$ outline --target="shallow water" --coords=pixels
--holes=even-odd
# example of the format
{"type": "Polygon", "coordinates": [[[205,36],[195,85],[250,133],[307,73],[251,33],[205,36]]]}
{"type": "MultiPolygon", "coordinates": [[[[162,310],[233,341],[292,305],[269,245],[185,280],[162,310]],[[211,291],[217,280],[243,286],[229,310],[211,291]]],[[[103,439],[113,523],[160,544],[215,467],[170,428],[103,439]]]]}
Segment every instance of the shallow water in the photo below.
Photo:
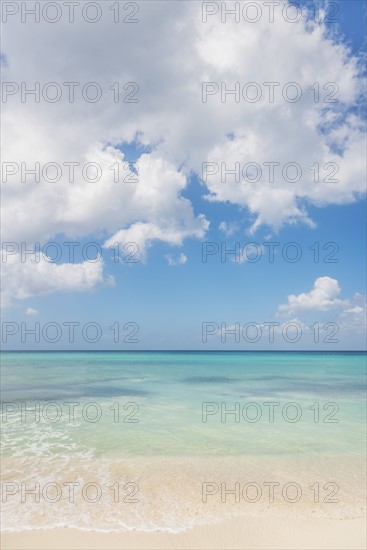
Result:
{"type": "Polygon", "coordinates": [[[3,528],[14,529],[63,525],[99,529],[159,529],[180,530],[199,522],[216,521],[230,514],[279,513],[313,514],[331,517],[359,517],[363,506],[365,430],[365,378],[366,356],[361,353],[288,353],[102,352],[33,352],[29,353],[3,353],[2,358],[2,434],[4,510],[3,528]],[[282,486],[293,482],[301,486],[302,496],[295,502],[297,485],[290,487],[290,503],[282,493],[282,486]],[[280,482],[278,497],[269,502],[269,486],[262,483],[280,482]],[[245,483],[256,483],[261,489],[261,497],[256,501],[257,486],[249,486],[250,496],[244,499],[242,491],[245,483]],[[69,483],[75,483],[75,502],[70,502],[69,483]],[[335,488],[338,502],[327,502],[335,488]],[[130,502],[131,495],[136,489],[139,502],[130,502]],[[122,493],[115,502],[116,483],[122,493]],[[90,482],[99,486],[91,486],[85,494],[82,490],[90,482]],[[210,492],[203,503],[203,486],[210,492]],[[226,496],[225,487],[236,491],[226,496]],[[25,490],[34,488],[33,495],[25,490]]]}

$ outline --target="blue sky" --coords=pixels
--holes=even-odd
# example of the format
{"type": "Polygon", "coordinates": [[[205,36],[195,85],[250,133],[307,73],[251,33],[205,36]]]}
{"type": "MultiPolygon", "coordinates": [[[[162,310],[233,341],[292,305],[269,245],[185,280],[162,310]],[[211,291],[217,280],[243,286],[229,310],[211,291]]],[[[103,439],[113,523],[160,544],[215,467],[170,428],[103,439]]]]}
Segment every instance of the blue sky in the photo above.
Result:
{"type": "MultiPolygon", "coordinates": [[[[164,221],[154,240],[145,239],[146,254],[136,264],[115,263],[108,247],[103,249],[103,277],[89,287],[81,288],[69,281],[44,294],[32,275],[17,272],[8,276],[13,293],[2,313],[3,330],[15,322],[19,330],[15,336],[9,335],[4,349],[262,349],[365,349],[363,327],[366,268],[366,207],[352,162],[343,167],[341,178],[350,172],[353,198],[349,197],[347,188],[334,202],[332,189],[320,199],[304,192],[297,203],[301,208],[294,223],[285,213],[277,227],[277,211],[267,207],[274,199],[264,193],[258,210],[253,205],[251,197],[244,199],[237,189],[234,199],[215,183],[207,187],[200,178],[200,159],[213,159],[209,156],[195,158],[196,135],[192,135],[192,144],[180,137],[174,126],[160,139],[156,128],[162,122],[148,102],[149,114],[153,121],[141,139],[130,119],[131,130],[121,130],[121,134],[113,137],[101,133],[100,140],[127,160],[140,162],[140,155],[156,155],[168,162],[187,180],[178,193],[179,201],[166,208],[172,192],[162,184],[156,209],[150,216],[143,209],[120,226],[120,230],[131,231],[135,224],[149,223],[155,232],[161,216],[164,221]],[[203,246],[210,242],[230,249],[253,242],[261,247],[262,255],[258,262],[234,262],[229,255],[223,263],[219,252],[202,261],[203,246]],[[259,342],[244,341],[241,331],[240,343],[230,336],[222,343],[220,330],[202,342],[203,323],[224,324],[230,329],[238,322],[241,327],[252,322],[262,326],[259,342]],[[67,329],[63,328],[62,337],[58,343],[46,342],[42,335],[38,344],[30,334],[21,342],[22,327],[31,328],[38,322],[41,329],[48,323],[62,324],[70,321],[79,323],[74,343],[68,342],[67,329]],[[334,323],[338,328],[338,343],[322,342],[331,330],[321,328],[321,342],[314,342],[314,332],[309,328],[315,324],[334,323]],[[138,342],[114,342],[110,326],[119,322],[123,336],[128,335],[132,323],[139,325],[138,342]],[[89,323],[99,323],[103,336],[95,344],[83,339],[80,328],[89,323]],[[281,331],[286,323],[297,323],[302,335],[295,344],[283,339],[281,331]],[[295,263],[284,260],[281,252],[288,243],[297,243],[303,257],[295,263]],[[263,323],[278,323],[274,341],[270,343],[263,323]],[[272,242],[279,243],[273,264],[268,260],[267,245],[272,242]],[[180,237],[164,237],[170,230],[169,219],[180,237]],[[250,230],[258,216],[266,220],[254,231],[250,230]],[[315,243],[319,243],[321,257],[315,262],[315,243]],[[18,274],[21,282],[15,287],[12,281],[18,274]],[[333,253],[334,262],[327,262],[327,253],[333,253]],[[209,223],[202,227],[201,213],[209,223]],[[23,283],[26,289],[23,293],[18,290],[23,283]],[[187,202],[191,209],[188,215],[187,202]]],[[[101,246],[117,232],[109,226],[108,213],[103,225],[97,216],[82,228],[75,216],[70,223],[53,224],[52,214],[48,220],[49,227],[38,232],[37,216],[45,215],[35,207],[34,216],[26,228],[40,243],[74,241],[82,245],[94,241],[101,246]]],[[[367,9],[363,1],[339,1],[339,41],[350,46],[347,59],[362,53],[365,47],[364,23],[367,9]]],[[[286,126],[278,127],[279,143],[288,140],[294,156],[293,142],[299,140],[299,157],[289,156],[288,163],[301,158],[303,150],[308,163],[307,147],[314,148],[307,135],[297,134],[297,124],[289,123],[289,134],[286,126]]],[[[344,129],[351,148],[362,137],[353,133],[358,123],[353,119],[344,129]]],[[[10,70],[18,55],[14,44],[5,42],[5,53],[10,70]]],[[[231,155],[231,146],[223,131],[211,151],[221,147],[231,155]]],[[[72,149],[69,132],[63,126],[60,139],[65,139],[64,159],[70,159],[65,151],[72,149]]],[[[241,129],[233,122],[236,143],[246,139],[246,122],[241,129]]],[[[347,100],[343,115],[346,120],[354,110],[353,101],[347,100]]],[[[251,120],[253,136],[257,126],[262,124],[263,113],[251,120]]],[[[115,199],[113,191],[106,204],[112,213],[115,199]]],[[[40,117],[42,128],[44,114],[35,110],[28,117],[40,117]]],[[[245,149],[240,160],[255,161],[245,149]]],[[[24,210],[19,205],[9,209],[17,215],[24,210]]],[[[22,242],[21,238],[11,238],[11,231],[6,242],[22,242]]],[[[291,117],[302,117],[297,107],[291,117]]],[[[77,253],[74,262],[83,262],[81,255],[77,253]]],[[[340,156],[347,162],[348,151],[340,156]]],[[[268,152],[269,161],[277,158],[268,152]]],[[[85,216],[81,206],[80,220],[85,216]]]]}
{"type": "MultiPolygon", "coordinates": [[[[261,340],[263,347],[242,341],[239,345],[229,336],[224,346],[217,337],[208,338],[208,345],[202,345],[202,323],[206,321],[230,325],[236,322],[242,323],[288,322],[275,316],[279,303],[284,303],[289,292],[296,294],[310,290],[317,276],[327,276],[337,279],[342,289],[341,298],[348,299],[356,292],[365,295],[365,258],[366,240],[363,227],[366,222],[366,209],[362,200],[347,206],[332,206],[325,209],[315,209],[313,215],[318,228],[286,227],[269,241],[279,243],[273,264],[269,263],[267,248],[257,263],[234,263],[230,254],[222,264],[220,252],[208,257],[205,264],[202,260],[204,243],[194,239],[187,240],[181,249],[160,244],[152,245],[146,263],[127,264],[115,263],[111,253],[106,255],[106,271],[115,277],[116,286],[89,293],[60,293],[28,299],[22,302],[22,309],[14,307],[3,321],[25,322],[31,330],[37,321],[42,326],[51,322],[62,324],[68,321],[78,321],[81,327],[89,322],[98,322],[108,337],[104,339],[108,349],[270,349],[265,329],[261,340]],[[111,325],[118,321],[121,325],[132,321],[139,325],[139,345],[113,344],[111,325]],[[302,258],[295,263],[287,262],[279,253],[288,244],[296,241],[302,251],[302,258]],[[165,258],[168,253],[177,258],[182,250],[189,259],[185,265],[169,266],[165,258]],[[330,242],[338,244],[340,250],[332,256],[339,263],[324,263],[322,258],[334,251],[334,246],[322,251],[322,245],[330,242]],[[38,316],[24,316],[24,306],[39,310],[38,316]],[[320,261],[315,261],[315,242],[320,243],[320,261]]],[[[268,242],[261,233],[254,238],[248,236],[242,227],[228,240],[217,227],[224,220],[244,226],[245,214],[234,208],[226,208],[210,205],[212,227],[204,242],[224,244],[230,252],[238,241],[242,247],[249,243],[262,244],[268,242]]],[[[306,316],[309,327],[315,322],[337,321],[338,311],[314,312],[306,316]]],[[[288,346],[286,341],[279,337],[277,349],[324,349],[321,345],[315,345],[301,337],[306,346],[288,346]]],[[[359,348],[363,338],[354,338],[349,334],[344,346],[328,345],[327,349],[340,349],[359,348]]],[[[99,349],[96,345],[78,339],[71,349],[99,349]]],[[[19,342],[20,328],[17,336],[7,339],[11,343],[17,341],[18,350],[26,347],[19,342]]],[[[67,330],[63,329],[63,343],[68,348],[67,330]]],[[[43,342],[45,350],[57,347],[43,342]]],[[[27,343],[33,344],[33,336],[28,336],[27,343]]],[[[80,334],[81,328],[76,328],[76,334],[80,334]]],[[[125,337],[130,330],[121,332],[125,337]]],[[[29,350],[38,347],[30,344],[29,350]]],[[[54,334],[50,328],[50,339],[54,334]]],[[[91,328],[91,339],[94,334],[91,328]]]]}

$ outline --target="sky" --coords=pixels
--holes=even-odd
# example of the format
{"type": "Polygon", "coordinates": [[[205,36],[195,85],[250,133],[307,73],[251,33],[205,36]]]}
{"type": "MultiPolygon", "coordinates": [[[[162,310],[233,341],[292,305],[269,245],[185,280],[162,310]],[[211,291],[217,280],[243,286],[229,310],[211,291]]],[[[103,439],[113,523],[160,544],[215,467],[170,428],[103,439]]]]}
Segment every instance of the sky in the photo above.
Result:
{"type": "Polygon", "coordinates": [[[228,14],[220,2],[106,2],[87,8],[82,2],[71,15],[63,4],[35,15],[23,11],[21,4],[3,3],[1,56],[2,80],[2,270],[1,317],[3,349],[92,350],[366,350],[366,202],[364,79],[366,4],[358,0],[319,3],[318,19],[308,2],[275,3],[273,17],[261,2],[246,8],[246,2],[227,2],[228,14]]]}

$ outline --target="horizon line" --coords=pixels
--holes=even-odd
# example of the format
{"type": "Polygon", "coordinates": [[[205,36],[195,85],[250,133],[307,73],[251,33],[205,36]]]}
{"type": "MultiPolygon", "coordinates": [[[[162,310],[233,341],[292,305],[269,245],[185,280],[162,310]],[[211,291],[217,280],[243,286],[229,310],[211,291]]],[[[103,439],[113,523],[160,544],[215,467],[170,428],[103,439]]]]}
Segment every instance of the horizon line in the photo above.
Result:
{"type": "Polygon", "coordinates": [[[2,350],[0,348],[0,353],[37,353],[41,352],[44,353],[48,352],[55,353],[71,353],[75,352],[102,353],[153,353],[170,353],[174,352],[179,353],[211,353],[215,352],[224,353],[367,353],[367,349],[325,350],[326,349],[314,350],[295,350],[285,349],[267,350],[269,349],[255,350],[242,349],[238,350],[234,349],[229,350],[213,349],[208,350],[198,349],[150,349],[128,350],[121,349],[117,350],[109,349],[94,350],[86,349],[60,349],[56,350],[48,349],[30,349],[24,350],[20,349],[2,350]]]}

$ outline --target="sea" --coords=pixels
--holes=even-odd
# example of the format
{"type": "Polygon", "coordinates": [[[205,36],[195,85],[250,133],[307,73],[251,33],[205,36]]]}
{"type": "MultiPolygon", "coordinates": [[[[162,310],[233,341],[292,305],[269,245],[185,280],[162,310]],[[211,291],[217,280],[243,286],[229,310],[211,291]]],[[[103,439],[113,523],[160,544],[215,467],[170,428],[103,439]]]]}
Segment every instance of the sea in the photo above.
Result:
{"type": "Polygon", "coordinates": [[[362,352],[223,352],[216,351],[38,352],[5,352],[1,354],[1,385],[2,529],[11,531],[65,527],[102,531],[124,531],[131,530],[180,532],[199,524],[215,523],[232,516],[252,516],[263,514],[343,518],[362,517],[365,512],[366,430],[366,354],[362,352]]]}

